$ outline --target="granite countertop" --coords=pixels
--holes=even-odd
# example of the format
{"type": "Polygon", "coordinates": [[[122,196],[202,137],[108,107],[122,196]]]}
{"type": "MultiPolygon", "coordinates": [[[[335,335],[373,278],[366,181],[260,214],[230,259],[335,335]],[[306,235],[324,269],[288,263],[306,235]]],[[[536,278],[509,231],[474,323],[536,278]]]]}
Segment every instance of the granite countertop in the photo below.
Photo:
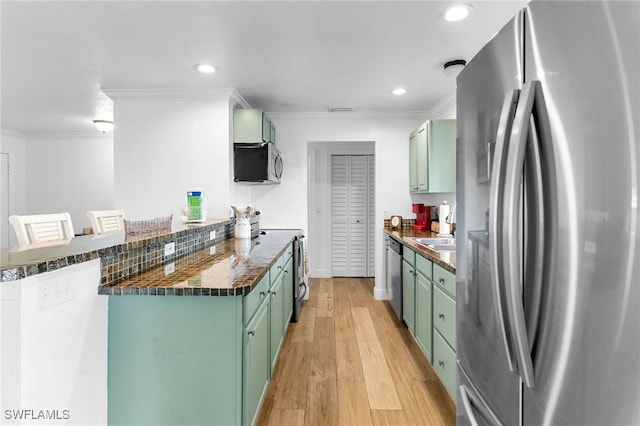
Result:
{"type": "MultiPolygon", "coordinates": [[[[78,263],[84,262],[116,253],[121,253],[135,249],[141,249],[147,246],[186,238],[195,233],[205,234],[202,238],[208,240],[207,230],[232,226],[233,222],[229,219],[212,219],[202,223],[173,223],[170,231],[151,234],[127,235],[123,232],[114,232],[97,235],[86,235],[77,237],[61,242],[41,243],[22,248],[18,247],[0,251],[0,281],[5,282],[14,281],[30,276],[55,270],[78,263]]],[[[225,238],[221,235],[219,239],[225,238]]]]}
{"type": "Polygon", "coordinates": [[[182,296],[230,296],[248,294],[267,273],[269,269],[284,252],[287,247],[302,230],[265,230],[266,234],[252,239],[240,239],[230,238],[172,261],[164,263],[143,273],[110,283],[99,287],[99,294],[115,296],[123,295],[182,296]]]}
{"type": "Polygon", "coordinates": [[[442,267],[446,270],[454,274],[456,273],[456,251],[438,251],[429,248],[416,242],[414,238],[437,238],[437,233],[430,231],[415,231],[405,228],[401,230],[397,230],[385,229],[385,234],[390,236],[415,251],[442,267]]]}

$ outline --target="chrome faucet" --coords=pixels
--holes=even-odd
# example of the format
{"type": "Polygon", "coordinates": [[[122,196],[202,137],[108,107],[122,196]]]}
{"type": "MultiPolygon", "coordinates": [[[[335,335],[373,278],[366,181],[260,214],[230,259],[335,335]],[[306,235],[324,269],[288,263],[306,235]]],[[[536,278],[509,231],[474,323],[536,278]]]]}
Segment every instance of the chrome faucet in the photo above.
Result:
{"type": "Polygon", "coordinates": [[[451,209],[449,213],[445,219],[445,221],[447,224],[451,224],[455,223],[453,219],[456,210],[457,204],[454,204],[453,208],[451,209]]]}
{"type": "Polygon", "coordinates": [[[457,205],[457,203],[454,205],[445,219],[445,222],[450,225],[452,225],[450,231],[451,235],[455,237],[455,224],[454,217],[457,205]]]}

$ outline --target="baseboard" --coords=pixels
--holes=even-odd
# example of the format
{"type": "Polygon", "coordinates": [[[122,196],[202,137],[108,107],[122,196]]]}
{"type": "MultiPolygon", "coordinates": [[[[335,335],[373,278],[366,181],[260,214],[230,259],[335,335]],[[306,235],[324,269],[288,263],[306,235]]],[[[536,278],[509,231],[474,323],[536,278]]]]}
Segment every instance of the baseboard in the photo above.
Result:
{"type": "Polygon", "coordinates": [[[388,300],[388,297],[386,289],[374,288],[374,299],[377,300],[388,300]]]}

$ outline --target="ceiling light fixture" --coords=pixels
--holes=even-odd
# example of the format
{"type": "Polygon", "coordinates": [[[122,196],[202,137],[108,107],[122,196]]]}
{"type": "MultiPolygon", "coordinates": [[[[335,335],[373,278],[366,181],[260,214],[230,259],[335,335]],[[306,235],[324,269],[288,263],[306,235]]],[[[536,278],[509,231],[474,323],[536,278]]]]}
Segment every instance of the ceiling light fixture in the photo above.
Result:
{"type": "Polygon", "coordinates": [[[103,120],[93,120],[93,122],[97,129],[103,133],[104,134],[114,129],[114,125],[113,121],[103,120]]]}
{"type": "Polygon", "coordinates": [[[206,74],[211,74],[216,72],[217,68],[215,66],[208,64],[196,64],[194,68],[200,72],[206,74]]]}
{"type": "Polygon", "coordinates": [[[451,60],[446,62],[443,66],[443,72],[446,76],[451,77],[456,77],[460,72],[466,65],[466,60],[462,59],[451,60]]]}
{"type": "Polygon", "coordinates": [[[444,10],[441,15],[443,19],[449,22],[454,22],[462,20],[466,18],[470,14],[472,7],[469,5],[463,4],[459,4],[450,7],[444,10]]]}
{"type": "Polygon", "coordinates": [[[398,95],[396,96],[403,95],[406,93],[406,89],[402,88],[396,88],[391,91],[391,93],[394,95],[398,95]]]}

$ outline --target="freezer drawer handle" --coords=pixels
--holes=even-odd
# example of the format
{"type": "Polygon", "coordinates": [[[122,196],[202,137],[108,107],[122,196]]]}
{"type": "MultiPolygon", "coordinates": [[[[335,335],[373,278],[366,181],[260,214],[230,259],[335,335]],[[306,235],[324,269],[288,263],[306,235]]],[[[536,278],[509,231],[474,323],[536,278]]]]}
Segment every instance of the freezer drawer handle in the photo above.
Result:
{"type": "Polygon", "coordinates": [[[460,385],[460,395],[463,403],[464,409],[472,426],[478,426],[479,424],[474,414],[472,404],[471,406],[471,401],[467,393],[466,387],[464,385],[460,385]]]}

